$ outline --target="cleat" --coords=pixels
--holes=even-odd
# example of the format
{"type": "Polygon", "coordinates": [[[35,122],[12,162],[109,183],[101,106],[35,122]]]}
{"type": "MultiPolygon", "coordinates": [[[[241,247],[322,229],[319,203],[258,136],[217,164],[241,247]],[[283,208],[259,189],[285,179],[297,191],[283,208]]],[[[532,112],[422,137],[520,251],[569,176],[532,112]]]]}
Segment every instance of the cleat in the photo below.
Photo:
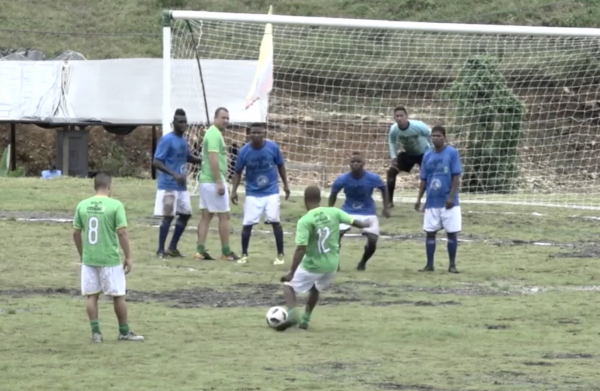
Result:
{"type": "Polygon", "coordinates": [[[303,321],[299,323],[298,327],[299,329],[308,330],[309,326],[309,322],[305,322],[303,321]]]}
{"type": "Polygon", "coordinates": [[[98,333],[93,333],[92,336],[92,340],[91,338],[92,343],[101,343],[103,342],[103,338],[102,334],[98,333]]]}
{"type": "Polygon", "coordinates": [[[428,266],[424,267],[424,268],[419,270],[419,272],[432,272],[434,271],[434,267],[428,266]]]}
{"type": "Polygon", "coordinates": [[[139,342],[144,341],[144,337],[140,335],[138,335],[130,331],[129,333],[124,335],[122,334],[119,335],[118,340],[121,341],[137,341],[139,342]]]}
{"type": "Polygon", "coordinates": [[[194,258],[197,260],[205,260],[203,261],[211,260],[215,260],[206,250],[203,254],[197,253],[195,254],[194,258]]]}
{"type": "Polygon", "coordinates": [[[281,265],[285,264],[284,254],[279,254],[275,260],[274,259],[273,265],[281,265]]]}
{"type": "Polygon", "coordinates": [[[238,260],[237,261],[238,264],[245,264],[249,262],[248,255],[246,254],[242,254],[241,258],[238,260]]]}
{"type": "Polygon", "coordinates": [[[450,266],[448,270],[449,273],[458,274],[459,272],[457,268],[455,267],[457,266],[450,266]]]}
{"type": "Polygon", "coordinates": [[[359,262],[356,269],[359,271],[365,271],[366,269],[366,263],[360,262],[359,262]]]}
{"type": "Polygon", "coordinates": [[[172,258],[185,258],[180,252],[179,250],[175,249],[170,249],[166,251],[166,256],[172,258]]]}
{"type": "Polygon", "coordinates": [[[227,255],[222,254],[221,259],[223,261],[237,261],[241,258],[234,253],[235,252],[231,252],[227,255]]]}
{"type": "Polygon", "coordinates": [[[165,259],[167,257],[165,253],[166,252],[158,251],[156,254],[157,258],[161,259],[165,259]]]}

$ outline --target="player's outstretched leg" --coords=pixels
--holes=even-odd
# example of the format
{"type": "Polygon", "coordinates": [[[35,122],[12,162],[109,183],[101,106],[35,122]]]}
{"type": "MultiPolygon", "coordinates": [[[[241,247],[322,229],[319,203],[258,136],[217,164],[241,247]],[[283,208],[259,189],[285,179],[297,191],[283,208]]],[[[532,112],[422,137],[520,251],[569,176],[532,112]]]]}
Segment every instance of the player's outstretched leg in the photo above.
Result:
{"type": "Polygon", "coordinates": [[[242,253],[241,257],[237,262],[241,264],[244,264],[248,262],[248,253],[249,243],[253,227],[253,225],[244,225],[242,228],[241,239],[241,243],[242,253]]]}
{"type": "Polygon", "coordinates": [[[197,251],[195,255],[195,259],[200,260],[214,260],[214,258],[210,255],[206,249],[205,244],[207,237],[210,224],[213,217],[213,213],[209,213],[207,209],[201,209],[201,216],[200,220],[198,224],[197,233],[197,251]]]}
{"type": "Polygon", "coordinates": [[[114,309],[118,320],[119,326],[119,335],[118,340],[123,341],[144,341],[144,337],[136,334],[130,330],[128,323],[128,319],[127,306],[125,296],[117,296],[113,297],[114,303],[114,309]]]}
{"type": "Polygon", "coordinates": [[[362,271],[366,270],[366,264],[371,257],[372,257],[376,250],[378,238],[378,235],[371,233],[365,233],[364,236],[366,236],[367,240],[365,247],[363,256],[361,260],[357,266],[357,270],[362,271]]]}
{"type": "Polygon", "coordinates": [[[447,243],[447,247],[449,258],[449,267],[448,271],[451,273],[460,273],[456,267],[456,256],[458,244],[457,233],[447,233],[447,237],[448,241],[447,243]]]}
{"type": "Polygon", "coordinates": [[[166,241],[170,228],[174,216],[164,216],[159,229],[159,235],[158,244],[157,257],[162,258],[166,258],[165,245],[166,241]]]}
{"type": "Polygon", "coordinates": [[[291,327],[295,326],[298,322],[298,311],[296,307],[297,305],[296,293],[294,289],[290,284],[286,283],[284,286],[284,293],[286,302],[286,306],[288,310],[288,318],[286,322],[279,326],[274,329],[277,331],[284,331],[291,327]]]}
{"type": "Polygon", "coordinates": [[[175,224],[174,232],[167,252],[167,256],[172,257],[184,257],[177,248],[177,245],[182,235],[185,230],[191,215],[181,214],[178,218],[175,224]]]}
{"type": "Polygon", "coordinates": [[[426,247],[427,263],[424,268],[419,271],[423,272],[430,272],[434,271],[434,257],[436,246],[436,232],[427,232],[426,241],[426,247]]]}
{"type": "Polygon", "coordinates": [[[101,343],[103,340],[102,333],[101,335],[98,313],[98,302],[99,294],[87,296],[86,308],[91,328],[92,336],[92,343],[101,343]]]}
{"type": "Polygon", "coordinates": [[[304,329],[308,329],[311,315],[319,299],[319,290],[314,285],[309,292],[309,294],[306,305],[305,309],[305,313],[303,314],[299,324],[299,328],[304,329]]]}
{"type": "Polygon", "coordinates": [[[281,265],[285,263],[284,254],[284,243],[283,230],[282,226],[280,222],[275,222],[271,224],[274,231],[273,232],[275,239],[277,251],[277,256],[273,264],[276,265],[281,265]]]}

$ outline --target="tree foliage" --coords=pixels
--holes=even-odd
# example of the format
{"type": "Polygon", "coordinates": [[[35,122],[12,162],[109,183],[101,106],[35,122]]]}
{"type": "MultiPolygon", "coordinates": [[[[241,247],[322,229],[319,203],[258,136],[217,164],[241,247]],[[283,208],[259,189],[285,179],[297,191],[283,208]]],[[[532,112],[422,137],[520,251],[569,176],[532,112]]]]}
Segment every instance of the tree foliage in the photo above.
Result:
{"type": "Polygon", "coordinates": [[[518,150],[523,131],[523,123],[526,111],[525,106],[507,86],[500,71],[495,57],[478,55],[467,59],[454,82],[441,94],[453,104],[453,131],[462,147],[463,175],[461,190],[467,192],[506,193],[510,192],[518,175],[518,150]]]}

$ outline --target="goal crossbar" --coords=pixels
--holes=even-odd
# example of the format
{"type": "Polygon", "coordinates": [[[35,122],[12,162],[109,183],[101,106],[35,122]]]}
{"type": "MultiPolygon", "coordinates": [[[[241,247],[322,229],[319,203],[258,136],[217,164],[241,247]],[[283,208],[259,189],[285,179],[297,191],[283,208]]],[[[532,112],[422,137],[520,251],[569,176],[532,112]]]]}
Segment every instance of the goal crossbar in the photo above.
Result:
{"type": "Polygon", "coordinates": [[[549,27],[535,26],[519,26],[472,24],[439,23],[423,22],[395,21],[322,17],[312,17],[265,14],[231,13],[217,12],[174,10],[164,12],[167,19],[214,21],[266,24],[265,23],[295,25],[304,25],[339,28],[377,29],[422,32],[470,34],[515,35],[546,36],[581,37],[600,37],[600,29],[594,28],[549,27]]]}

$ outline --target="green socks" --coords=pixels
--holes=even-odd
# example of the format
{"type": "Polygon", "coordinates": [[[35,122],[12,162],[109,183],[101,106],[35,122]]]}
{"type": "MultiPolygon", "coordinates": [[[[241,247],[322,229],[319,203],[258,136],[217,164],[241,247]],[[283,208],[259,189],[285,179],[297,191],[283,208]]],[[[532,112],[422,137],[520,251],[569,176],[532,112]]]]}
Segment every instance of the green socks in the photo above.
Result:
{"type": "Polygon", "coordinates": [[[308,323],[310,322],[311,314],[312,313],[306,312],[302,315],[301,323],[308,323]]]}
{"type": "Polygon", "coordinates": [[[119,325],[119,332],[121,335],[125,335],[129,334],[130,330],[128,324],[121,324],[123,325],[119,325]]]}
{"type": "Polygon", "coordinates": [[[223,255],[229,255],[231,253],[231,249],[230,249],[229,245],[222,247],[222,251],[223,255]]]}
{"type": "Polygon", "coordinates": [[[197,252],[200,254],[204,254],[206,250],[205,247],[205,245],[197,245],[197,252]]]}
{"type": "Polygon", "coordinates": [[[93,334],[101,334],[100,330],[99,321],[97,320],[91,320],[90,322],[91,330],[93,334]]]}

